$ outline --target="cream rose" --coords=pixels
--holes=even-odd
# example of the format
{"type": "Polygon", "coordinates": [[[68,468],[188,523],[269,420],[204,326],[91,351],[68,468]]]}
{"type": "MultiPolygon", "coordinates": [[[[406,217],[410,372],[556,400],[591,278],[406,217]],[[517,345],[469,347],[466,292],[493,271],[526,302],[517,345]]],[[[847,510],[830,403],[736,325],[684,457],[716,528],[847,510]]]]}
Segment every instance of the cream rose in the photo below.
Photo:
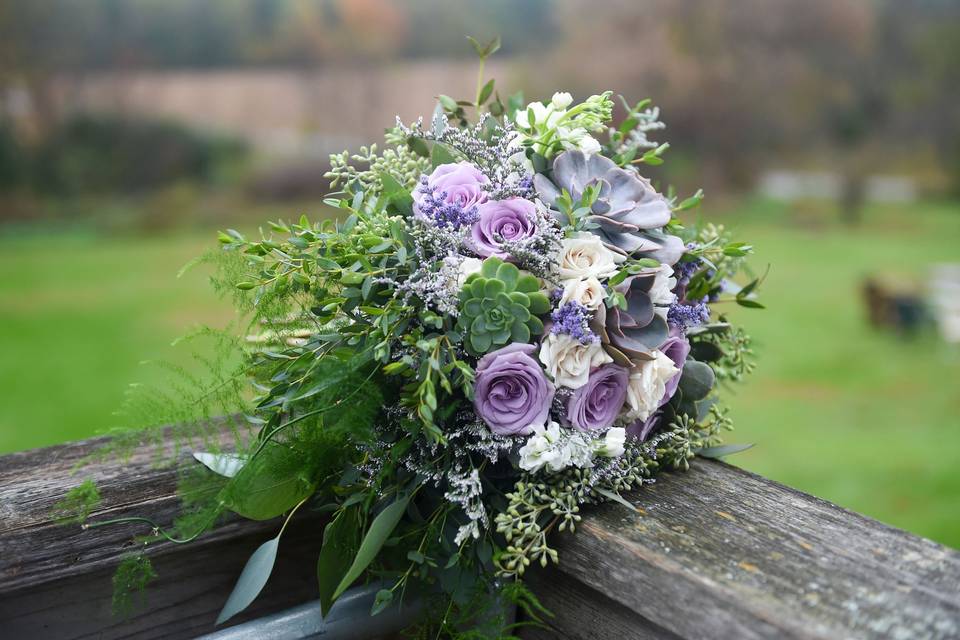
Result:
{"type": "Polygon", "coordinates": [[[579,233],[573,237],[563,239],[558,257],[560,278],[564,280],[568,279],[593,277],[598,278],[608,278],[617,273],[617,264],[624,261],[626,258],[606,248],[598,236],[590,233],[579,233]]]}
{"type": "Polygon", "coordinates": [[[666,385],[669,380],[680,371],[669,357],[659,351],[653,351],[654,359],[643,362],[633,368],[628,382],[627,395],[627,420],[646,420],[652,413],[658,409],[666,393],[666,385]]]}
{"type": "Polygon", "coordinates": [[[665,319],[670,306],[676,301],[676,296],[673,291],[677,284],[677,280],[674,276],[674,270],[668,265],[661,265],[657,270],[654,282],[649,292],[650,297],[654,305],[654,309],[655,313],[665,319]]]}
{"type": "Polygon", "coordinates": [[[605,352],[599,342],[595,343],[584,344],[567,334],[548,334],[541,344],[539,358],[544,365],[548,374],[552,377],[556,384],[571,389],[577,389],[587,383],[591,368],[613,361],[611,357],[605,352]]]}
{"type": "Polygon", "coordinates": [[[462,288],[468,276],[472,275],[474,273],[479,273],[482,267],[483,261],[477,258],[468,257],[460,261],[457,270],[457,288],[462,288]]]}
{"type": "Polygon", "coordinates": [[[595,310],[603,303],[606,296],[606,290],[597,278],[592,276],[587,278],[570,279],[563,282],[563,292],[560,301],[561,305],[571,302],[575,302],[591,310],[595,310]]]}

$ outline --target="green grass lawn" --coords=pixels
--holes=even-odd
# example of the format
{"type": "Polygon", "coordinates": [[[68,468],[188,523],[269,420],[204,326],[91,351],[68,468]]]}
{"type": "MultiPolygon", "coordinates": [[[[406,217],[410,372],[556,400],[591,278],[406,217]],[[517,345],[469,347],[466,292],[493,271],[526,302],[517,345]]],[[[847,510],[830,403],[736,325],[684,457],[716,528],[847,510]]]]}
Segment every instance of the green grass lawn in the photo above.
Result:
{"type": "MultiPolygon", "coordinates": [[[[758,443],[756,447],[731,459],[736,464],[911,531],[960,548],[960,350],[946,346],[930,334],[911,341],[871,330],[865,322],[859,287],[863,276],[877,272],[921,279],[932,262],[960,260],[960,204],[871,208],[861,229],[851,231],[834,223],[830,211],[753,202],[714,217],[757,246],[756,267],[772,266],[761,293],[768,310],[734,310],[756,339],[761,364],[746,384],[727,393],[738,429],[727,440],[758,443]]],[[[141,361],[163,359],[186,364],[190,348],[171,348],[169,343],[201,322],[222,326],[234,318],[228,304],[214,297],[202,268],[179,279],[174,276],[181,265],[215,244],[215,233],[193,233],[159,238],[100,238],[90,235],[0,237],[0,386],[0,452],[29,448],[92,435],[116,422],[111,413],[121,404],[128,382],[156,383],[163,378],[158,368],[140,365],[141,361]]]]}

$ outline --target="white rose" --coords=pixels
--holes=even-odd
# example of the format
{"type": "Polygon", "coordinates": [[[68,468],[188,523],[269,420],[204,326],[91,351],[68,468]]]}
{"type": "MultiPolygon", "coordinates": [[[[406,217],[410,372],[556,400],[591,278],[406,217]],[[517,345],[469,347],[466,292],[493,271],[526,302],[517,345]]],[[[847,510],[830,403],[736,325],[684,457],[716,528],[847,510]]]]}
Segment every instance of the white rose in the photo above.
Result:
{"type": "Polygon", "coordinates": [[[605,352],[599,342],[584,345],[578,340],[567,334],[554,334],[550,333],[541,343],[539,358],[548,373],[558,385],[573,389],[581,387],[587,382],[591,368],[613,361],[611,357],[605,352]]]}
{"type": "Polygon", "coordinates": [[[637,419],[645,420],[655,411],[659,408],[662,399],[666,392],[666,383],[680,371],[669,357],[659,351],[653,351],[654,360],[645,361],[634,367],[629,378],[627,390],[628,419],[633,420],[637,419]]]}
{"type": "Polygon", "coordinates": [[[621,427],[608,429],[603,440],[598,442],[597,451],[597,455],[613,458],[621,456],[625,451],[625,442],[626,436],[625,429],[621,427]]]}
{"type": "Polygon", "coordinates": [[[668,265],[661,265],[657,270],[654,282],[649,292],[650,298],[655,306],[654,309],[656,313],[665,319],[669,308],[676,300],[676,296],[672,290],[677,286],[677,280],[673,275],[673,269],[668,265]]]}
{"type": "Polygon", "coordinates": [[[479,273],[482,267],[483,261],[477,258],[471,257],[466,257],[458,264],[458,271],[457,282],[458,288],[462,288],[467,278],[474,273],[479,273]]]}
{"type": "Polygon", "coordinates": [[[568,92],[557,92],[553,94],[551,102],[556,109],[564,109],[570,105],[573,100],[572,95],[568,92]]]}
{"type": "Polygon", "coordinates": [[[563,292],[560,301],[561,305],[570,302],[576,302],[589,309],[594,310],[598,308],[603,303],[606,296],[606,290],[597,278],[591,277],[580,279],[571,279],[563,282],[563,292]]]}
{"type": "Polygon", "coordinates": [[[559,262],[559,274],[561,279],[584,278],[592,277],[601,278],[611,277],[617,273],[617,264],[624,261],[626,258],[606,248],[598,236],[590,233],[579,233],[573,237],[564,239],[562,243],[558,258],[559,262]]]}

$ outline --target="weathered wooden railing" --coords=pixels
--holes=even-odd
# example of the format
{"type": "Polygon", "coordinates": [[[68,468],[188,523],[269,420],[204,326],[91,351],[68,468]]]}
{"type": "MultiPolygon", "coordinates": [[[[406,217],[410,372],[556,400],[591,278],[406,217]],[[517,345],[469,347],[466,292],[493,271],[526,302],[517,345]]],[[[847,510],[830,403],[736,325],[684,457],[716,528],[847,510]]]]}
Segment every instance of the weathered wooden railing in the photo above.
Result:
{"type": "MultiPolygon", "coordinates": [[[[641,509],[637,514],[613,504],[588,510],[575,536],[559,535],[561,565],[527,577],[545,605],[555,613],[552,631],[524,630],[528,638],[960,638],[960,553],[719,462],[698,460],[688,474],[668,474],[629,498],[641,509]]],[[[111,616],[111,574],[121,557],[131,552],[129,526],[88,530],[55,524],[50,517],[55,502],[83,476],[98,480],[103,498],[98,518],[147,513],[161,522],[170,521],[176,511],[172,472],[154,467],[147,453],[90,467],[75,476],[73,465],[99,443],[94,440],[0,457],[0,637],[13,639],[100,638],[181,638],[210,633],[218,611],[249,554],[275,531],[275,523],[231,522],[187,546],[159,543],[149,550],[159,577],[149,588],[145,604],[125,620],[111,616]]],[[[241,623],[315,599],[314,558],[321,538],[322,516],[309,514],[296,520],[284,538],[276,571],[255,605],[236,621],[241,623]]],[[[243,637],[306,637],[276,617],[271,625],[243,637]]]]}

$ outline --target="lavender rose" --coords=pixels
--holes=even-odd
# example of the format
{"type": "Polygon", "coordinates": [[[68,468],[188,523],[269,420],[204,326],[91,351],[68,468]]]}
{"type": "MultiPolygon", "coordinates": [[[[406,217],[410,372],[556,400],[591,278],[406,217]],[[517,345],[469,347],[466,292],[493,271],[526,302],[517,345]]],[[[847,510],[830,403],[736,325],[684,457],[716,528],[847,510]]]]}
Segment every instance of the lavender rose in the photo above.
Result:
{"type": "Polygon", "coordinates": [[[515,343],[489,353],[482,358],[477,365],[474,392],[474,405],[476,412],[494,433],[501,435],[525,435],[533,432],[533,426],[542,426],[546,423],[555,390],[539,363],[531,355],[536,349],[536,345],[515,343]]]}
{"type": "Polygon", "coordinates": [[[666,341],[661,345],[660,350],[669,358],[674,362],[674,364],[680,371],[667,382],[665,387],[666,391],[665,395],[661,402],[661,406],[667,402],[675,393],[678,387],[684,364],[690,352],[690,345],[688,341],[678,329],[672,329],[666,341]]]}
{"type": "Polygon", "coordinates": [[[450,224],[456,228],[475,219],[477,207],[487,201],[488,196],[483,187],[490,182],[472,163],[463,161],[458,163],[444,164],[437,166],[431,174],[421,179],[421,184],[413,193],[415,215],[423,219],[430,220],[442,226],[450,224]]]}
{"type": "Polygon", "coordinates": [[[478,218],[472,228],[472,245],[476,253],[484,257],[494,256],[508,261],[512,259],[510,255],[502,249],[501,244],[504,240],[515,242],[531,237],[536,233],[535,216],[536,208],[533,202],[520,198],[511,198],[506,200],[485,202],[478,207],[478,218]]]}
{"type": "Polygon", "coordinates": [[[598,367],[591,372],[586,384],[575,391],[568,402],[566,420],[575,428],[582,431],[588,431],[604,429],[612,425],[622,409],[626,398],[629,375],[629,369],[612,363],[598,367]]]}

